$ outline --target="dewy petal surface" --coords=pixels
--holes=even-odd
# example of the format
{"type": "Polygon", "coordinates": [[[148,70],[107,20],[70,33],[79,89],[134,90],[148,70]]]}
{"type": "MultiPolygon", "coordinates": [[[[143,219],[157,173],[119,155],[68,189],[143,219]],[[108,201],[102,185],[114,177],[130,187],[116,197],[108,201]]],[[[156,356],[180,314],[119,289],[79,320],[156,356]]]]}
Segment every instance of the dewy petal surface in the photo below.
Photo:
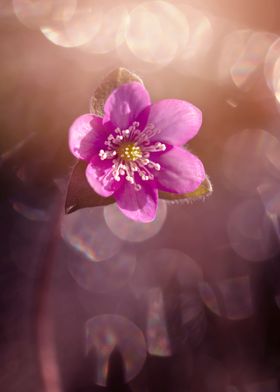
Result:
{"type": "Polygon", "coordinates": [[[111,174],[112,166],[112,161],[103,161],[97,156],[93,157],[86,170],[86,177],[89,184],[94,190],[95,192],[104,197],[109,197],[118,189],[122,182],[116,182],[111,174]]]}
{"type": "Polygon", "coordinates": [[[159,155],[157,160],[161,167],[161,170],[155,174],[155,181],[159,189],[166,192],[176,193],[181,194],[194,191],[202,182],[206,177],[205,171],[202,162],[193,154],[180,147],[174,147],[167,152],[159,155]]]}
{"type": "Polygon", "coordinates": [[[158,140],[173,145],[181,146],[186,143],[196,135],[200,128],[202,123],[202,113],[197,107],[185,101],[174,99],[165,99],[151,105],[148,123],[152,124],[159,129],[159,133],[151,138],[151,140],[158,140]]]}
{"type": "Polygon", "coordinates": [[[138,115],[146,108],[151,105],[149,94],[143,85],[137,82],[131,82],[122,85],[113,91],[105,103],[104,110],[105,113],[103,121],[104,124],[109,121],[110,121],[117,127],[121,129],[127,129],[132,122],[137,119],[138,115]]]}
{"type": "Polygon", "coordinates": [[[133,185],[125,181],[123,185],[115,192],[114,196],[116,200],[118,206],[124,215],[133,220],[143,222],[150,222],[154,220],[156,215],[157,208],[158,202],[158,192],[153,181],[148,181],[144,182],[139,179],[138,183],[141,184],[141,190],[136,191],[133,185]]]}
{"type": "Polygon", "coordinates": [[[100,147],[108,135],[108,131],[103,125],[102,118],[96,116],[91,114],[84,114],[76,119],[70,128],[69,133],[69,145],[70,149],[74,156],[80,159],[89,161],[94,154],[98,153],[100,147]]]}

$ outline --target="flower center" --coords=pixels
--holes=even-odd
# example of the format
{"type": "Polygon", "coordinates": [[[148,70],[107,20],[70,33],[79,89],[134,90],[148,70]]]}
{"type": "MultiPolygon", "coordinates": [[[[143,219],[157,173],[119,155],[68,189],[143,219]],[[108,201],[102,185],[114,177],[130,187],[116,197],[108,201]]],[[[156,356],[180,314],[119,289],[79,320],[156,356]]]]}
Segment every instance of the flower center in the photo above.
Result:
{"type": "Polygon", "coordinates": [[[141,158],[142,158],[142,153],[141,148],[134,143],[132,142],[123,142],[117,149],[117,155],[125,161],[136,161],[141,158]]]}
{"type": "Polygon", "coordinates": [[[104,144],[108,148],[105,150],[101,149],[99,152],[99,156],[101,160],[112,160],[112,168],[106,176],[108,177],[108,182],[113,177],[115,181],[120,181],[122,176],[130,183],[132,184],[137,191],[141,189],[141,185],[137,181],[139,182],[139,178],[143,181],[154,180],[154,171],[160,171],[160,164],[150,159],[150,154],[166,150],[166,145],[160,142],[151,142],[151,138],[159,132],[152,124],[148,124],[144,130],[139,130],[139,122],[134,122],[128,129],[122,130],[118,128],[111,134],[108,137],[104,144]]]}

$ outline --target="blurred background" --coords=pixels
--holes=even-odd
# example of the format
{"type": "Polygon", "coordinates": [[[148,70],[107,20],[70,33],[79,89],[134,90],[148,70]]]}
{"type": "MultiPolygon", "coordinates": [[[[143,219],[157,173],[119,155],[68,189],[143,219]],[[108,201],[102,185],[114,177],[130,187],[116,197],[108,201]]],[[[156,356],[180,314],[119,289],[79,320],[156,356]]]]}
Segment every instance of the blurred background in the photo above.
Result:
{"type": "Polygon", "coordinates": [[[0,0],[0,130],[0,256],[0,316],[0,386],[4,392],[76,392],[105,391],[161,392],[280,392],[280,267],[279,263],[280,209],[280,2],[276,0],[109,1],[79,0],[0,0]],[[81,210],[64,216],[63,207],[69,174],[75,162],[68,150],[68,128],[76,117],[89,111],[89,100],[95,89],[108,72],[120,66],[138,74],[143,80],[153,99],[176,98],[190,101],[202,110],[204,117],[202,130],[188,147],[202,159],[215,189],[213,195],[204,201],[191,204],[169,204],[161,200],[156,222],[142,225],[128,220],[119,213],[115,205],[81,210]]]}

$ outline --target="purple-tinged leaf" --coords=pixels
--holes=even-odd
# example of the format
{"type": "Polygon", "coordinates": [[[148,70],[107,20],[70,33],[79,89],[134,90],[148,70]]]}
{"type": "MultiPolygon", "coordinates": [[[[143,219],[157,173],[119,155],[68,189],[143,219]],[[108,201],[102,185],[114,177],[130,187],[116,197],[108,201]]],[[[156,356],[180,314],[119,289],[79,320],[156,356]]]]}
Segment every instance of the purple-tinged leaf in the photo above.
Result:
{"type": "Polygon", "coordinates": [[[83,161],[78,161],[74,167],[70,177],[67,193],[65,205],[65,213],[68,214],[82,208],[102,206],[114,203],[114,199],[110,197],[109,198],[105,198],[95,193],[88,183],[85,174],[87,163],[83,161]]]}

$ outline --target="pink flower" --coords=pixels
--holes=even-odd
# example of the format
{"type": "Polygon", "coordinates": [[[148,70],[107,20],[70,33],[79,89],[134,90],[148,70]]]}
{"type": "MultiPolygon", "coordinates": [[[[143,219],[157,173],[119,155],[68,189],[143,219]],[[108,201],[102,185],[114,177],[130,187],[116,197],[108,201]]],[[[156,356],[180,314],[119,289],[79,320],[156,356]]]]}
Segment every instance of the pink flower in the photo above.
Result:
{"type": "Polygon", "coordinates": [[[120,210],[128,217],[136,221],[147,222],[152,221],[156,215],[158,200],[158,190],[180,194],[191,192],[198,188],[206,176],[202,162],[182,146],[196,135],[201,125],[202,117],[200,110],[191,104],[181,100],[171,99],[162,100],[152,104],[148,93],[144,86],[137,82],[131,82],[122,85],[113,91],[105,102],[103,118],[90,114],[82,115],[75,120],[70,129],[69,138],[70,149],[77,158],[88,162],[86,177],[88,182],[95,192],[104,197],[113,196],[120,210]]]}

